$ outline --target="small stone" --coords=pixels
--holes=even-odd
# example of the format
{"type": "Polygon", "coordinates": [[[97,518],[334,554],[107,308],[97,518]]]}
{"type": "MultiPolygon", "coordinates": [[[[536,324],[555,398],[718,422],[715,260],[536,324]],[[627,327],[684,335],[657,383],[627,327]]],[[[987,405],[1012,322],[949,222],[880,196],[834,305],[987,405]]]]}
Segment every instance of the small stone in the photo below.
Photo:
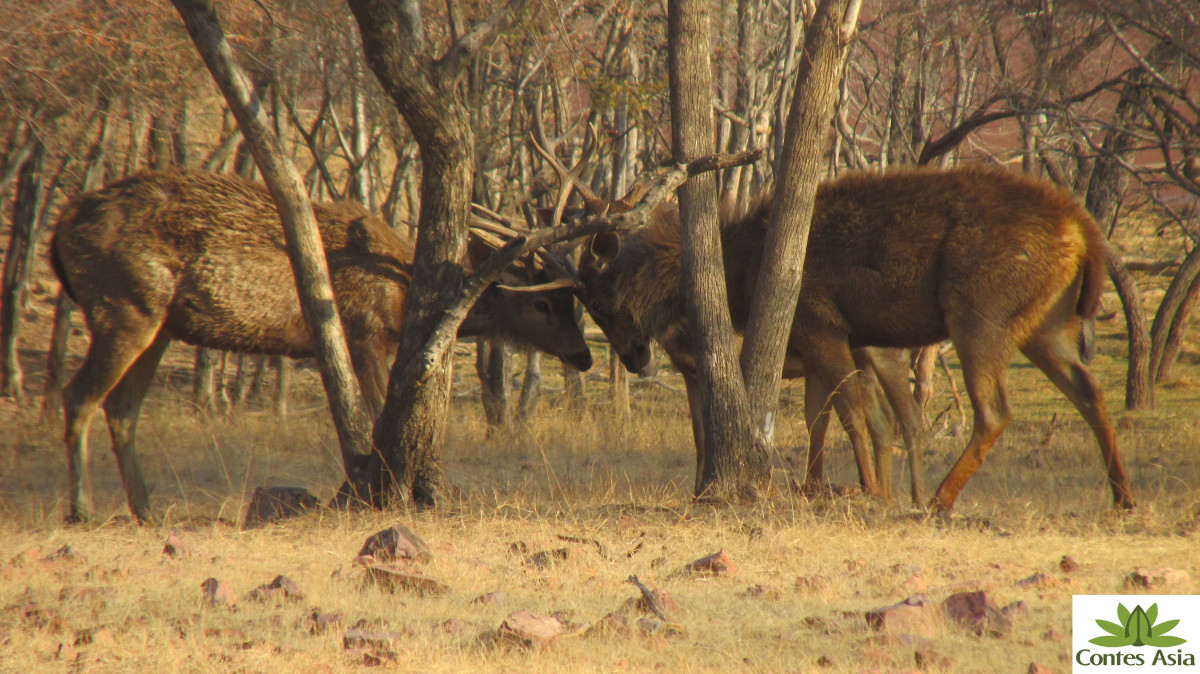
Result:
{"type": "Polygon", "coordinates": [[[1061,586],[1062,582],[1055,578],[1042,573],[1036,573],[1021,580],[1017,581],[1016,585],[1020,587],[1048,589],[1061,586]]]}
{"type": "Polygon", "coordinates": [[[544,648],[554,643],[563,631],[563,625],[559,620],[553,617],[535,614],[528,611],[517,611],[507,616],[500,626],[497,635],[497,640],[503,643],[509,643],[531,648],[544,648]]]}
{"type": "Polygon", "coordinates": [[[816,662],[817,665],[823,668],[831,668],[837,666],[837,661],[831,657],[827,655],[821,655],[816,662]]]}
{"type": "Polygon", "coordinates": [[[631,630],[627,618],[621,614],[615,613],[610,613],[596,622],[585,632],[585,636],[605,635],[624,636],[630,634],[631,630]]]}
{"type": "Polygon", "coordinates": [[[1054,628],[1051,628],[1042,634],[1042,638],[1046,641],[1059,642],[1063,641],[1067,638],[1066,635],[1054,628]]]}
{"type": "Polygon", "coordinates": [[[1164,568],[1157,572],[1155,578],[1155,584],[1161,587],[1168,588],[1190,584],[1190,576],[1188,572],[1184,570],[1168,568],[1164,568]]]}
{"type": "Polygon", "coordinates": [[[166,538],[162,552],[164,554],[173,557],[182,557],[187,555],[188,549],[180,537],[176,533],[172,532],[166,538]]]}
{"type": "Polygon", "coordinates": [[[950,672],[953,668],[953,663],[951,659],[935,650],[931,644],[919,646],[914,650],[914,661],[917,668],[921,670],[936,669],[950,672]]]}
{"type": "Polygon", "coordinates": [[[1065,573],[1072,573],[1080,570],[1081,566],[1077,560],[1070,555],[1064,555],[1059,562],[1060,569],[1065,573]]]}
{"type": "Polygon", "coordinates": [[[961,592],[950,596],[942,604],[945,615],[978,636],[989,634],[995,636],[1001,634],[1009,625],[1009,618],[1000,611],[983,590],[973,592],[961,592]]]}
{"type": "MultiPolygon", "coordinates": [[[[672,594],[660,588],[652,591],[651,594],[657,599],[662,610],[668,613],[674,613],[678,611],[678,603],[672,594]]],[[[647,599],[644,595],[637,598],[636,608],[639,612],[651,614],[656,614],[647,599]]]]}
{"type": "Polygon", "coordinates": [[[778,600],[782,598],[782,593],[777,589],[771,586],[765,585],[760,585],[756,584],[748,587],[743,592],[739,593],[740,597],[773,600],[778,600]]]}
{"type": "Polygon", "coordinates": [[[455,618],[449,618],[436,625],[436,630],[447,634],[456,635],[461,635],[467,632],[467,626],[461,621],[455,618]]]}
{"type": "Polygon", "coordinates": [[[568,560],[571,551],[567,548],[552,549],[554,550],[539,551],[529,556],[525,564],[539,568],[545,568],[553,566],[559,561],[568,560]]]}
{"type": "Polygon", "coordinates": [[[502,591],[493,591],[475,598],[472,602],[473,604],[488,605],[497,604],[495,605],[503,604],[506,599],[506,593],[502,591]]]}
{"type": "Polygon", "coordinates": [[[273,599],[279,599],[287,601],[298,601],[303,598],[303,594],[297,584],[285,575],[278,575],[271,583],[262,585],[250,592],[246,598],[255,601],[265,601],[273,599]]]}
{"type": "Polygon", "coordinates": [[[342,614],[338,613],[322,613],[315,611],[306,619],[304,623],[309,633],[314,635],[324,633],[332,627],[340,625],[342,621],[342,614]]]}
{"type": "Polygon", "coordinates": [[[360,625],[347,630],[343,637],[343,645],[345,649],[361,648],[366,647],[390,652],[393,642],[403,638],[403,634],[397,632],[368,630],[360,625]]]}
{"type": "Polygon", "coordinates": [[[939,606],[926,603],[918,598],[910,598],[902,602],[865,613],[866,622],[870,628],[890,634],[907,634],[925,636],[935,636],[943,624],[943,612],[939,606]]]}
{"type": "Polygon", "coordinates": [[[303,514],[317,507],[319,501],[304,488],[292,487],[257,487],[254,492],[247,509],[242,528],[246,530],[303,514]]]}
{"type": "Polygon", "coordinates": [[[203,599],[205,603],[210,606],[234,606],[236,603],[236,595],[230,586],[226,583],[215,578],[208,578],[200,585],[203,592],[203,599]]]}
{"type": "Polygon", "coordinates": [[[1028,674],[1055,674],[1055,670],[1049,668],[1036,663],[1030,663],[1028,670],[1027,669],[1028,674]]]}
{"type": "Polygon", "coordinates": [[[693,572],[717,575],[732,574],[737,572],[726,552],[723,550],[697,560],[691,563],[688,568],[693,572]]]}
{"type": "Polygon", "coordinates": [[[405,568],[386,565],[374,565],[365,567],[367,583],[378,585],[382,589],[393,592],[400,590],[413,591],[422,596],[443,594],[449,590],[448,586],[430,577],[410,572],[405,568]]]}
{"type": "Polygon", "coordinates": [[[360,557],[368,555],[381,562],[397,561],[395,562],[426,563],[431,560],[431,554],[426,543],[406,526],[398,524],[374,534],[367,539],[359,553],[360,557]]]}
{"type": "Polygon", "coordinates": [[[830,588],[831,584],[829,578],[819,575],[814,575],[810,576],[802,576],[798,577],[795,583],[795,588],[799,591],[813,593],[824,592],[830,588]]]}

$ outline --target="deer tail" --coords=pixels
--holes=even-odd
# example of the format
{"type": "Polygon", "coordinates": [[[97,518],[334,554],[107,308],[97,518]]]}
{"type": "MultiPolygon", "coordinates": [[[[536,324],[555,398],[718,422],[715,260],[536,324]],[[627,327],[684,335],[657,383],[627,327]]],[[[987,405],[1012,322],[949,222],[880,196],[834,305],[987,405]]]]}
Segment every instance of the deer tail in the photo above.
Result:
{"type": "Polygon", "coordinates": [[[1081,317],[1079,344],[1079,352],[1082,360],[1086,363],[1094,356],[1096,347],[1095,324],[1100,308],[1100,300],[1106,275],[1107,244],[1098,228],[1089,218],[1087,253],[1080,271],[1081,286],[1075,312],[1081,317]]]}
{"type": "Polygon", "coordinates": [[[50,240],[50,262],[56,276],[60,282],[63,291],[73,302],[76,299],[73,291],[67,279],[65,268],[58,252],[57,243],[57,234],[50,240]]]}

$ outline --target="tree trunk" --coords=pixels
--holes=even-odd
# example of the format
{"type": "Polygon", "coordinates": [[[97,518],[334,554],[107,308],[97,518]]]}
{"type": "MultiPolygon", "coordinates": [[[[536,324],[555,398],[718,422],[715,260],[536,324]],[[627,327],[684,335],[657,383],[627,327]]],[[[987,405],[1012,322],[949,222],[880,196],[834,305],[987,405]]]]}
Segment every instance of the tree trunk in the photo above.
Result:
{"type": "MultiPolygon", "coordinates": [[[[381,0],[348,0],[359,28],[366,61],[406,122],[420,148],[422,175],[415,262],[402,320],[402,329],[384,406],[375,426],[374,439],[389,472],[388,486],[421,505],[435,505],[444,485],[438,456],[444,441],[453,355],[454,335],[445,310],[454,306],[462,289],[474,158],[474,139],[468,115],[457,93],[458,75],[487,35],[509,27],[524,10],[524,0],[513,0],[502,10],[455,42],[444,56],[435,60],[426,39],[419,2],[407,0],[397,3],[381,0]]],[[[465,310],[455,320],[461,322],[465,310]]]]}
{"type": "Polygon", "coordinates": [[[172,0],[200,54],[235,116],[279,211],[303,314],[312,335],[318,362],[341,448],[344,467],[352,490],[362,497],[368,497],[367,462],[372,450],[369,432],[370,424],[351,365],[332,289],[319,232],[300,177],[283,150],[280,139],[272,133],[264,101],[254,93],[247,78],[235,60],[209,0],[172,0]]]}
{"type": "Polygon", "coordinates": [[[26,286],[30,275],[29,253],[36,244],[35,237],[40,205],[45,146],[39,141],[20,167],[13,203],[10,238],[4,261],[2,285],[0,289],[0,396],[12,397],[19,403],[24,401],[23,373],[19,360],[18,337],[20,326],[20,313],[26,286]]]}
{"type": "MultiPolygon", "coordinates": [[[[750,401],[752,418],[758,437],[767,448],[772,442],[784,356],[798,299],[815,194],[823,173],[822,157],[828,144],[829,128],[846,52],[857,26],[858,3],[854,0],[821,0],[806,31],[777,179],[777,186],[764,245],[763,257],[741,354],[741,364],[750,401]]],[[[866,451],[865,423],[854,424],[859,438],[852,438],[865,490],[874,494],[874,470],[866,471],[861,453],[866,451]]],[[[857,377],[845,384],[857,388],[857,377]]]]}
{"type": "Polygon", "coordinates": [[[1181,315],[1185,324],[1191,308],[1187,300],[1192,294],[1196,279],[1200,276],[1200,246],[1194,246],[1183,261],[1171,282],[1159,306],[1150,331],[1150,347],[1149,368],[1150,380],[1153,385],[1164,381],[1163,372],[1164,357],[1171,333],[1175,331],[1177,340],[1181,340],[1179,324],[1181,315]]]}
{"type": "Polygon", "coordinates": [[[1134,279],[1114,250],[1110,248],[1107,257],[1108,271],[1122,304],[1129,334],[1129,363],[1126,380],[1126,409],[1152,409],[1154,405],[1154,388],[1150,380],[1150,343],[1145,313],[1141,304],[1141,298],[1134,279]]]}
{"type": "Polygon", "coordinates": [[[68,352],[71,320],[76,305],[61,288],[57,296],[55,313],[47,359],[47,372],[43,396],[42,415],[47,419],[58,416],[62,411],[62,389],[66,380],[66,361],[68,352]]]}
{"type": "Polygon", "coordinates": [[[193,400],[200,409],[208,411],[213,409],[216,396],[216,381],[215,372],[219,352],[205,347],[196,347],[194,358],[193,381],[193,400]]]}
{"type": "Polygon", "coordinates": [[[1156,383],[1171,381],[1173,368],[1178,359],[1190,317],[1200,298],[1200,276],[1197,276],[1193,281],[1171,324],[1162,353],[1157,372],[1156,383]]]}
{"type": "Polygon", "coordinates": [[[481,339],[476,340],[476,372],[481,382],[481,400],[487,426],[487,437],[492,437],[496,432],[505,429],[509,422],[509,408],[508,393],[511,382],[509,354],[505,344],[498,340],[481,339]]]}
{"type": "MultiPolygon", "coordinates": [[[[703,419],[704,465],[698,468],[697,497],[720,499],[736,497],[743,488],[755,488],[768,477],[768,455],[753,432],[749,404],[736,359],[736,346],[729,309],[721,251],[716,176],[705,174],[694,177],[678,189],[682,232],[683,291],[692,332],[701,398],[699,406],[703,419]]],[[[709,13],[714,5],[706,0],[670,0],[668,7],[668,32],[673,161],[681,163],[713,153],[713,94],[709,13]]]]}

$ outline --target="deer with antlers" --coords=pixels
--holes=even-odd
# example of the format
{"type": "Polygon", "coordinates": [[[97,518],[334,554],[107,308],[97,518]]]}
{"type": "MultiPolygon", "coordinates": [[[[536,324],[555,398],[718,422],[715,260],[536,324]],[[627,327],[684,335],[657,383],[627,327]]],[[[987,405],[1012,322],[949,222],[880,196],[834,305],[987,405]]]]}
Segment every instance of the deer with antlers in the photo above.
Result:
{"type": "MultiPolygon", "coordinates": [[[[967,447],[939,487],[931,505],[938,510],[949,509],[1012,417],[1007,401],[1005,371],[1014,351],[1022,351],[1072,402],[1093,431],[1099,445],[1115,505],[1132,509],[1134,502],[1100,386],[1081,358],[1091,337],[1105,272],[1105,240],[1093,220],[1071,194],[1051,184],[1002,170],[968,167],[953,169],[922,169],[852,175],[822,186],[817,194],[802,285],[787,351],[807,372],[806,388],[818,384],[820,392],[834,391],[833,404],[849,434],[863,484],[872,492],[862,385],[856,374],[856,347],[912,348],[950,340],[958,352],[974,413],[974,428],[967,447]]],[[[662,209],[656,222],[631,234],[601,233],[591,238],[578,269],[589,312],[606,314],[610,329],[634,328],[613,340],[629,367],[636,369],[642,360],[630,343],[688,333],[681,298],[678,213],[662,209]]],[[[770,200],[766,194],[743,214],[726,214],[721,240],[734,327],[744,329],[761,258],[770,200]]],[[[819,432],[811,440],[806,485],[813,488],[824,480],[819,432]]],[[[564,168],[564,192],[581,187],[564,168]]],[[[806,408],[820,398],[806,392],[806,408]]]]}
{"type": "MultiPolygon", "coordinates": [[[[68,519],[83,519],[91,509],[91,491],[87,468],[88,424],[102,402],[132,512],[141,520],[150,517],[148,495],[136,456],[135,435],[140,409],[162,355],[172,340],[225,350],[303,357],[313,355],[313,345],[300,309],[280,222],[266,188],[237,177],[197,172],[143,172],[75,198],[62,212],[51,247],[52,263],[65,288],[82,309],[92,339],[81,368],[63,391],[70,489],[68,519]]],[[[350,203],[313,204],[351,357],[370,414],[377,414],[387,391],[387,360],[396,348],[414,250],[380,219],[350,203]]],[[[515,272],[509,285],[488,287],[458,329],[461,337],[485,335],[544,351],[583,371],[592,365],[569,288],[574,281],[543,265],[515,272]]],[[[471,240],[471,250],[479,255],[496,246],[485,230],[471,240]]]]}

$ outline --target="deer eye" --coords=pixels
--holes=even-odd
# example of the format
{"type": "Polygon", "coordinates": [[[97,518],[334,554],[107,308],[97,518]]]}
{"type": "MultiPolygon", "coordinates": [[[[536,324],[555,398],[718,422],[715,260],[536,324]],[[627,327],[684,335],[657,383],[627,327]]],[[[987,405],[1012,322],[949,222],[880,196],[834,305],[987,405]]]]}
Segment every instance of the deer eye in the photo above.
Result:
{"type": "Polygon", "coordinates": [[[546,315],[550,315],[552,310],[548,301],[543,299],[539,299],[534,302],[534,308],[539,312],[546,315]]]}

